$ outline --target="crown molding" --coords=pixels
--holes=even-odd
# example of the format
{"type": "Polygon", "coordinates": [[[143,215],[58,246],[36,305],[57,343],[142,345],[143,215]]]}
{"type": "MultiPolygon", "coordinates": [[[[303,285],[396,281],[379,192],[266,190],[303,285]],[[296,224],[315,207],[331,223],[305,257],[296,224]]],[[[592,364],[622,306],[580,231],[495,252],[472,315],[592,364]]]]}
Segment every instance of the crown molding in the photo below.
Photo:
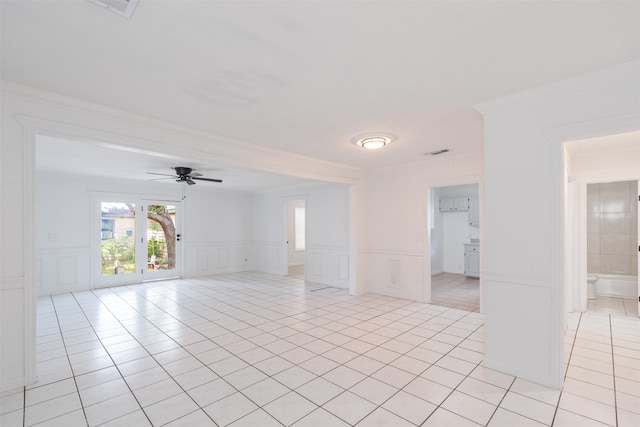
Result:
{"type": "MultiPolygon", "coordinates": [[[[93,103],[20,85],[12,82],[0,81],[0,91],[3,95],[99,118],[118,122],[133,127],[172,136],[174,140],[183,141],[184,145],[179,148],[181,152],[193,152],[193,154],[205,154],[214,155],[246,168],[332,182],[355,182],[363,176],[363,169],[353,166],[324,160],[272,148],[222,135],[215,134],[93,103]]],[[[15,118],[22,124],[38,128],[51,129],[87,137],[93,136],[97,138],[111,136],[106,133],[78,126],[59,123],[25,114],[16,114],[15,118]]],[[[119,134],[117,140],[125,144],[130,143],[134,146],[141,138],[129,138],[119,134]]],[[[159,141],[153,141],[156,146],[166,145],[159,141]]]]}
{"type": "MultiPolygon", "coordinates": [[[[640,80],[640,60],[633,60],[618,65],[583,74],[577,76],[509,95],[485,102],[474,105],[473,108],[484,115],[494,112],[537,101],[537,100],[587,89],[622,80],[635,78],[640,80]]],[[[640,88],[640,81],[637,86],[640,88]]]]}

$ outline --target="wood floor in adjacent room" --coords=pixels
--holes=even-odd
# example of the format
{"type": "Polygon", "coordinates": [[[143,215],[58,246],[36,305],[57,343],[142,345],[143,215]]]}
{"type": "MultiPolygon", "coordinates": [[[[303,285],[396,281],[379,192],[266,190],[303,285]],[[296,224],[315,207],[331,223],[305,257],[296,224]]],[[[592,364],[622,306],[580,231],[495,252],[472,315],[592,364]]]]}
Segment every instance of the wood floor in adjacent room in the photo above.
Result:
{"type": "Polygon", "coordinates": [[[454,308],[471,312],[480,312],[479,294],[479,280],[474,278],[467,277],[461,274],[447,273],[443,273],[432,276],[431,280],[432,304],[450,308],[454,308]]]}

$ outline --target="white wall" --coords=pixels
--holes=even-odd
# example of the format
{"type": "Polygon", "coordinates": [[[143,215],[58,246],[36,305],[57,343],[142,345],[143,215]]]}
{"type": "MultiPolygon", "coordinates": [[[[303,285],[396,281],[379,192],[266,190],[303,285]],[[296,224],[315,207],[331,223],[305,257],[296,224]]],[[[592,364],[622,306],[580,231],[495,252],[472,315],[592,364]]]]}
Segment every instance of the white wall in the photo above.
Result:
{"type": "Polygon", "coordinates": [[[188,188],[183,210],[185,211],[183,249],[185,253],[185,259],[183,273],[183,277],[193,277],[235,272],[248,270],[254,268],[256,260],[251,258],[252,240],[251,226],[253,207],[253,197],[252,193],[227,191],[219,189],[208,189],[201,184],[188,188]]]}
{"type": "Polygon", "coordinates": [[[430,188],[482,181],[483,162],[480,152],[457,153],[453,152],[448,155],[425,159],[412,164],[369,171],[367,202],[363,208],[370,225],[367,230],[366,246],[361,255],[367,268],[363,274],[368,291],[418,301],[428,301],[430,296],[431,256],[431,249],[427,243],[429,229],[427,220],[430,214],[428,193],[430,188]]]}
{"type": "Polygon", "coordinates": [[[350,271],[349,226],[349,186],[335,184],[310,184],[302,186],[258,193],[254,197],[253,221],[254,255],[257,261],[255,266],[257,270],[277,274],[286,274],[287,256],[285,223],[287,202],[291,200],[306,199],[306,247],[305,276],[308,281],[344,288],[349,286],[350,271]]]}
{"type": "Polygon", "coordinates": [[[640,122],[640,75],[638,62],[633,62],[478,106],[485,116],[485,207],[484,281],[486,346],[484,363],[489,367],[546,385],[560,388],[563,380],[564,279],[564,198],[563,141],[637,130],[640,122]]]}

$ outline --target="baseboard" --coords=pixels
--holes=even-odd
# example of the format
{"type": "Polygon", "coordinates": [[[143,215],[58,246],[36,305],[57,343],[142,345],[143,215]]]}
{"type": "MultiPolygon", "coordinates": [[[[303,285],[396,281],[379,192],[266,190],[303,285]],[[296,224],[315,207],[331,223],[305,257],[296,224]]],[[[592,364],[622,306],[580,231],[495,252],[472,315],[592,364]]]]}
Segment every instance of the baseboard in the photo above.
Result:
{"type": "Polygon", "coordinates": [[[562,384],[558,387],[554,384],[552,380],[549,376],[538,376],[532,375],[530,371],[523,370],[498,362],[485,358],[482,362],[482,366],[493,370],[520,378],[534,383],[542,385],[542,386],[559,390],[562,389],[562,384]]]}

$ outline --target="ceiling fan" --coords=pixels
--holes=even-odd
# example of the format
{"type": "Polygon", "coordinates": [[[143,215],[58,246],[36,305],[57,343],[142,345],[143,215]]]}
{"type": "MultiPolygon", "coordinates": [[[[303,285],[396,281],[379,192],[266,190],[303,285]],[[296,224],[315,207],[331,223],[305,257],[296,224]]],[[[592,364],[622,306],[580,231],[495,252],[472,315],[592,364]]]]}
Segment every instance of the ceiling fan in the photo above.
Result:
{"type": "Polygon", "coordinates": [[[171,178],[158,178],[158,180],[165,179],[170,179],[177,178],[175,182],[185,182],[189,185],[194,185],[196,184],[195,180],[200,180],[205,181],[216,182],[220,183],[223,181],[219,179],[207,178],[203,177],[201,173],[194,172],[194,169],[187,167],[177,167],[172,167],[175,171],[175,175],[164,174],[148,172],[146,174],[166,176],[171,178]]]}

